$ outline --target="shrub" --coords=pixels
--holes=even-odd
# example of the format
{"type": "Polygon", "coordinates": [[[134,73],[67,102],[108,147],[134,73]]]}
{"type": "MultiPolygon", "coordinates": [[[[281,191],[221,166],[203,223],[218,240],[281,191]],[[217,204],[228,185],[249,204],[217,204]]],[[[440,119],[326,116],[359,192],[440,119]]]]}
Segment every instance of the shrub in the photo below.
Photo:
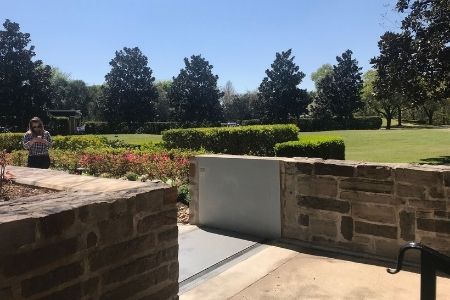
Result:
{"type": "Polygon", "coordinates": [[[106,122],[100,122],[90,121],[84,123],[85,127],[85,133],[88,134],[106,134],[111,133],[110,131],[109,124],[106,122]]]}
{"type": "Polygon", "coordinates": [[[242,120],[241,123],[242,126],[259,125],[263,124],[261,123],[263,122],[259,119],[249,119],[247,120],[242,120]]]}
{"type": "Polygon", "coordinates": [[[329,136],[301,136],[298,141],[293,141],[275,144],[275,154],[279,157],[311,157],[327,159],[338,159],[345,160],[345,145],[343,139],[339,137],[329,136]]]}
{"type": "Polygon", "coordinates": [[[147,122],[135,130],[136,133],[155,134],[161,134],[163,131],[180,127],[180,124],[176,122],[147,122]]]}
{"type": "Polygon", "coordinates": [[[174,129],[163,132],[163,141],[165,146],[170,149],[174,148],[189,149],[197,150],[202,149],[216,153],[234,154],[241,155],[245,154],[254,155],[274,155],[274,144],[293,140],[297,140],[298,132],[298,128],[294,125],[254,125],[256,126],[232,127],[198,128],[188,129],[174,129]]]}
{"type": "Polygon", "coordinates": [[[109,141],[104,137],[95,136],[89,135],[84,136],[57,136],[53,137],[53,148],[58,149],[65,150],[69,150],[73,151],[80,150],[90,147],[100,148],[108,145],[109,141]]]}
{"type": "Polygon", "coordinates": [[[341,130],[349,129],[355,130],[380,129],[382,124],[382,119],[376,115],[371,117],[356,117],[352,119],[348,120],[341,120],[334,118],[325,119],[303,118],[298,119],[298,125],[303,133],[304,132],[320,131],[341,130]]]}
{"type": "Polygon", "coordinates": [[[16,150],[21,150],[23,149],[23,145],[22,143],[24,134],[20,133],[0,133],[0,151],[5,149],[8,153],[9,152],[16,150]]]}
{"type": "Polygon", "coordinates": [[[49,128],[49,132],[50,130],[53,135],[66,135],[70,134],[70,130],[69,119],[68,117],[52,117],[50,121],[49,128]]]}

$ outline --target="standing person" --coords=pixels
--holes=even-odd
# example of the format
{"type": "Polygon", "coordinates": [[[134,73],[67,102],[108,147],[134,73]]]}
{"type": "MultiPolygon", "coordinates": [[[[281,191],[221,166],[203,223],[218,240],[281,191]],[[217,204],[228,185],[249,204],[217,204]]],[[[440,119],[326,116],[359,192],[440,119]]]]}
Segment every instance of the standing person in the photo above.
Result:
{"type": "Polygon", "coordinates": [[[52,140],[49,132],[44,129],[43,123],[39,117],[35,117],[30,120],[28,130],[25,134],[23,140],[23,145],[25,149],[29,151],[27,167],[35,168],[48,169],[50,165],[50,159],[48,151],[52,144],[52,140]]]}

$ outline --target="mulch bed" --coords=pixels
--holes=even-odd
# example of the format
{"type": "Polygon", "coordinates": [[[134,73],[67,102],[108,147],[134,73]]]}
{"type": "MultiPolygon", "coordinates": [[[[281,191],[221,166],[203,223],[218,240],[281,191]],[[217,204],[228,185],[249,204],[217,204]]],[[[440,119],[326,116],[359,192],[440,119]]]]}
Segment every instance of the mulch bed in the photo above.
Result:
{"type": "Polygon", "coordinates": [[[52,193],[56,192],[56,191],[48,189],[29,186],[17,184],[11,182],[7,182],[3,184],[3,188],[0,192],[0,201],[8,201],[23,197],[28,197],[40,194],[52,193]]]}

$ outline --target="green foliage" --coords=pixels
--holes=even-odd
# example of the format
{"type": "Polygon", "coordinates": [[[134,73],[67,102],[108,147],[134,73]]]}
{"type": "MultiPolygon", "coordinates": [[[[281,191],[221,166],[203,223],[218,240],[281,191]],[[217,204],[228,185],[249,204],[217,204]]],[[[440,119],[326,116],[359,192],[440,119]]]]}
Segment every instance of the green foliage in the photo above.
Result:
{"type": "Polygon", "coordinates": [[[88,134],[105,134],[112,133],[109,126],[108,122],[99,122],[89,121],[84,123],[85,127],[85,133],[88,134]]]}
{"type": "Polygon", "coordinates": [[[224,99],[223,106],[225,119],[228,121],[239,121],[247,119],[251,119],[255,113],[254,108],[255,105],[258,100],[258,97],[256,93],[248,92],[241,95],[235,95],[230,99],[226,103],[224,99]]]}
{"type": "Polygon", "coordinates": [[[316,71],[311,74],[311,79],[315,84],[316,89],[318,89],[319,84],[321,80],[327,76],[332,74],[333,72],[333,66],[330,64],[323,64],[323,65],[316,70],[316,71]]]}
{"type": "Polygon", "coordinates": [[[275,145],[275,155],[281,157],[311,157],[327,159],[336,159],[345,160],[345,145],[342,138],[333,136],[322,136],[318,135],[308,136],[302,135],[298,141],[291,141],[283,143],[279,143],[275,145]]]}
{"type": "Polygon", "coordinates": [[[243,155],[244,154],[265,156],[269,156],[273,155],[273,146],[278,143],[297,139],[299,129],[294,125],[257,125],[255,126],[248,126],[238,127],[179,129],[174,129],[163,132],[163,141],[165,146],[170,149],[172,148],[191,149],[197,150],[202,149],[216,153],[243,155]]]}
{"type": "Polygon", "coordinates": [[[0,151],[5,150],[8,152],[10,152],[14,150],[18,150],[23,149],[23,145],[22,143],[24,134],[18,133],[0,133],[0,151]]]}
{"type": "Polygon", "coordinates": [[[68,117],[51,117],[50,122],[49,129],[53,135],[66,135],[70,134],[70,130],[69,119],[68,117]]]}
{"type": "Polygon", "coordinates": [[[49,107],[52,95],[50,83],[51,72],[51,68],[43,64],[42,60],[35,60],[35,55],[34,46],[28,46],[31,41],[30,34],[20,32],[19,24],[12,22],[7,19],[3,24],[4,30],[0,30],[0,119],[2,123],[8,125],[24,126],[33,116],[39,116],[45,119],[44,111],[49,107]]]}
{"type": "Polygon", "coordinates": [[[361,70],[356,59],[352,59],[353,51],[347,50],[340,56],[336,56],[337,64],[333,66],[333,72],[325,76],[318,84],[316,97],[313,110],[315,117],[323,119],[331,116],[343,119],[348,119],[352,118],[354,112],[363,107],[360,94],[362,86],[361,70]]]}
{"type": "Polygon", "coordinates": [[[105,77],[105,82],[103,100],[104,117],[110,123],[135,122],[142,123],[148,121],[153,121],[155,116],[155,104],[158,97],[158,93],[154,85],[155,78],[152,75],[152,71],[148,66],[148,59],[137,47],[133,48],[124,47],[123,50],[116,51],[115,56],[110,62],[111,70],[105,77]]]}
{"type": "Polygon", "coordinates": [[[267,122],[276,123],[284,123],[296,118],[307,112],[306,108],[310,102],[306,90],[299,89],[298,86],[306,75],[303,72],[299,71],[299,67],[294,63],[295,56],[291,56],[292,51],[291,49],[276,54],[276,60],[271,64],[271,68],[265,71],[266,75],[259,87],[258,100],[257,108],[260,114],[267,122]]]}
{"type": "Polygon", "coordinates": [[[180,202],[185,204],[189,204],[191,197],[189,187],[189,185],[185,184],[178,186],[178,193],[177,202],[180,202]]]}
{"type": "Polygon", "coordinates": [[[133,172],[127,172],[125,175],[125,178],[126,176],[127,180],[132,181],[137,181],[139,179],[139,175],[133,172]]]}
{"type": "Polygon", "coordinates": [[[87,135],[86,136],[76,135],[70,136],[53,136],[53,148],[57,149],[66,150],[71,150],[73,151],[82,150],[89,147],[96,148],[100,148],[104,147],[108,145],[108,140],[103,137],[87,135]]]}
{"type": "Polygon", "coordinates": [[[193,55],[190,59],[184,58],[185,68],[181,69],[179,75],[173,78],[173,82],[168,95],[173,110],[172,119],[180,123],[191,122],[209,122],[220,121],[222,118],[222,109],[219,100],[224,94],[217,87],[218,76],[212,73],[213,66],[206,60],[199,55],[193,55]]]}
{"type": "Polygon", "coordinates": [[[300,118],[298,121],[298,126],[302,132],[322,131],[335,130],[341,130],[345,129],[350,130],[359,130],[376,129],[380,129],[382,124],[382,118],[375,116],[371,116],[367,117],[357,117],[350,119],[345,120],[334,118],[323,119],[307,118],[300,118]]]}

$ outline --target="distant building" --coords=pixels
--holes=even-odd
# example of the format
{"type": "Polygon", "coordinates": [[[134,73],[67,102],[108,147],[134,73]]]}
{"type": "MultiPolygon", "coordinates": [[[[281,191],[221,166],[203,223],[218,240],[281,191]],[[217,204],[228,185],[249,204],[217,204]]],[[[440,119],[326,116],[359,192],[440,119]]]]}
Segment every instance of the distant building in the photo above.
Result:
{"type": "Polygon", "coordinates": [[[55,123],[55,119],[61,119],[63,118],[68,120],[68,132],[69,134],[73,134],[77,132],[77,128],[81,127],[82,115],[81,111],[79,110],[48,110],[48,115],[50,119],[50,125],[52,128],[51,123],[55,123]]]}

